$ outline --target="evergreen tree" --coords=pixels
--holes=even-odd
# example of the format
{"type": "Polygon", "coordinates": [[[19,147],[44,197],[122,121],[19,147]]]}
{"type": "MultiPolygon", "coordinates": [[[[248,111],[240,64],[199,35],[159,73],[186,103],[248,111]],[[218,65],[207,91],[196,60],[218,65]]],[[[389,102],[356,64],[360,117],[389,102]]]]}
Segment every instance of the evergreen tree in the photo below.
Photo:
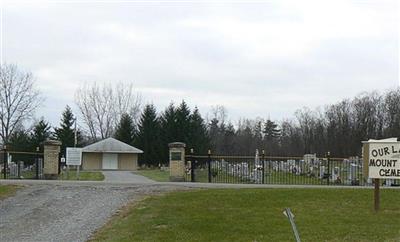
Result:
{"type": "MultiPolygon", "coordinates": [[[[62,142],[61,148],[61,152],[65,155],[66,147],[74,147],[75,139],[74,126],[75,118],[70,107],[68,106],[67,105],[62,115],[62,116],[59,128],[54,128],[54,135],[56,139],[62,142]]],[[[77,146],[79,146],[81,142],[80,142],[82,138],[80,132],[77,132],[77,146]]]]}
{"type": "MultiPolygon", "coordinates": [[[[19,126],[11,135],[9,138],[8,147],[8,149],[14,151],[30,152],[34,152],[37,150],[32,148],[30,136],[28,131],[27,131],[21,126],[19,126]]],[[[17,161],[21,160],[25,162],[25,164],[33,164],[28,162],[34,160],[31,160],[32,156],[23,154],[12,154],[12,159],[13,161],[17,161]]]]}
{"type": "Polygon", "coordinates": [[[41,120],[34,125],[31,135],[31,143],[33,150],[36,150],[36,147],[40,147],[40,150],[43,150],[42,147],[41,143],[47,139],[50,138],[51,134],[50,129],[52,128],[51,127],[48,122],[46,122],[42,117],[41,120]]]}
{"type": "Polygon", "coordinates": [[[213,153],[220,152],[221,152],[220,148],[220,144],[221,136],[219,126],[219,120],[215,118],[213,118],[210,122],[208,126],[208,136],[210,139],[210,147],[213,153]]]}
{"type": "Polygon", "coordinates": [[[236,136],[236,132],[234,127],[232,123],[228,123],[228,124],[225,130],[224,131],[224,136],[223,138],[221,151],[218,153],[225,154],[234,155],[237,151],[237,145],[235,144],[236,136]]]}
{"type": "Polygon", "coordinates": [[[115,138],[125,143],[132,145],[133,143],[134,138],[135,134],[135,129],[134,125],[133,120],[130,115],[127,114],[123,114],[121,117],[119,124],[117,126],[115,133],[115,138]]]}
{"type": "Polygon", "coordinates": [[[159,120],[157,117],[156,109],[153,104],[149,104],[145,106],[139,122],[137,138],[135,142],[137,147],[143,150],[145,153],[138,157],[140,165],[155,166],[162,162],[161,158],[160,149],[162,146],[160,139],[160,125],[159,120]]]}
{"type": "Polygon", "coordinates": [[[196,107],[191,115],[190,114],[189,121],[189,134],[188,147],[193,148],[195,148],[194,149],[196,153],[205,154],[210,147],[209,146],[209,140],[205,123],[197,107],[196,107]]]}
{"type": "Polygon", "coordinates": [[[176,128],[177,126],[176,135],[176,141],[187,143],[188,143],[189,139],[190,127],[190,110],[185,101],[182,101],[182,102],[179,106],[176,111],[176,128]]]}
{"type": "Polygon", "coordinates": [[[10,147],[13,151],[37,151],[32,149],[31,141],[29,133],[22,127],[20,127],[12,133],[9,139],[9,143],[10,147]]]}
{"type": "Polygon", "coordinates": [[[178,130],[176,116],[176,108],[175,108],[173,103],[171,103],[165,110],[162,114],[160,118],[161,132],[161,139],[162,143],[160,149],[161,149],[162,161],[167,162],[168,162],[169,158],[169,151],[168,144],[172,142],[174,142],[178,140],[176,137],[177,131],[178,130]]]}
{"type": "Polygon", "coordinates": [[[271,141],[274,139],[279,137],[280,135],[280,129],[276,128],[279,126],[272,121],[268,119],[265,123],[264,132],[263,130],[264,135],[264,139],[267,141],[271,141]]]}

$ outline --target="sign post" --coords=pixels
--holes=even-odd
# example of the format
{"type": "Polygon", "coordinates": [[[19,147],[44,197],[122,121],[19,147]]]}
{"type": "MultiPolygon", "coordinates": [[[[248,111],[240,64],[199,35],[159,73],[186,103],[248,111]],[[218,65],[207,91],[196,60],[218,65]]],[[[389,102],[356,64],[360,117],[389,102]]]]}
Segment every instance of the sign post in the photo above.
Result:
{"type": "Polygon", "coordinates": [[[69,168],[69,165],[73,165],[77,166],[77,177],[79,181],[79,168],[81,164],[82,156],[82,148],[68,147],[66,149],[66,163],[69,168]]]}
{"type": "Polygon", "coordinates": [[[380,204],[380,179],[400,179],[400,142],[397,141],[397,138],[387,138],[389,139],[377,140],[370,140],[362,142],[363,143],[364,171],[364,175],[371,179],[373,179],[374,183],[374,208],[376,212],[379,210],[380,204]]]}
{"type": "Polygon", "coordinates": [[[374,179],[374,208],[376,212],[379,211],[380,205],[380,189],[379,191],[380,185],[380,180],[378,179],[374,179]]]}

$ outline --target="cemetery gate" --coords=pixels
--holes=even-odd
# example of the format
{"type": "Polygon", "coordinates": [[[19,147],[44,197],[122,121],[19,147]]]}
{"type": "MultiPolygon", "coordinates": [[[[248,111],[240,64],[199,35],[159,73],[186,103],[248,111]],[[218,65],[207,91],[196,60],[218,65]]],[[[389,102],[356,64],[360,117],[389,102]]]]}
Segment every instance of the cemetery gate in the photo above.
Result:
{"type": "Polygon", "coordinates": [[[0,179],[43,179],[43,153],[37,152],[8,151],[3,149],[0,153],[0,169],[1,173],[0,179]]]}
{"type": "MultiPolygon", "coordinates": [[[[308,154],[301,157],[289,157],[267,156],[262,152],[256,151],[254,155],[246,155],[242,156],[234,155],[215,155],[210,153],[205,155],[198,155],[191,152],[185,156],[185,181],[194,182],[228,183],[259,184],[276,184],[299,185],[346,185],[355,186],[372,184],[372,181],[363,177],[363,163],[362,159],[358,157],[340,158],[331,158],[328,152],[325,157],[318,157],[314,154],[308,154]]],[[[385,180],[384,184],[388,186],[400,185],[399,180],[385,180]]]]}

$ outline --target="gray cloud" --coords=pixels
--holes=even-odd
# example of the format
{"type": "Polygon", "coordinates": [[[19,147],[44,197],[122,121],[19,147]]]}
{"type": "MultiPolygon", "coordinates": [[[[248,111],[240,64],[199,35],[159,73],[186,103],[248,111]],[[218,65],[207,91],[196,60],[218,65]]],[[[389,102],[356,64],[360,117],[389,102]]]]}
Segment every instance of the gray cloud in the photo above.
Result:
{"type": "Polygon", "coordinates": [[[18,64],[34,73],[46,98],[45,106],[38,111],[38,116],[46,116],[53,124],[57,124],[62,109],[68,104],[74,106],[74,91],[84,82],[105,81],[109,82],[120,81],[133,82],[137,90],[141,92],[147,102],[153,102],[161,110],[172,101],[176,103],[184,99],[193,107],[197,105],[203,113],[207,113],[212,105],[223,105],[227,107],[230,117],[235,121],[240,117],[270,116],[273,120],[291,116],[295,110],[304,106],[314,107],[338,101],[365,91],[377,89],[382,90],[399,85],[399,61],[397,1],[353,1],[302,1],[298,4],[291,1],[269,1],[264,3],[155,3],[108,3],[82,2],[66,3],[44,2],[40,4],[7,2],[3,6],[3,53],[4,61],[18,64]]]}

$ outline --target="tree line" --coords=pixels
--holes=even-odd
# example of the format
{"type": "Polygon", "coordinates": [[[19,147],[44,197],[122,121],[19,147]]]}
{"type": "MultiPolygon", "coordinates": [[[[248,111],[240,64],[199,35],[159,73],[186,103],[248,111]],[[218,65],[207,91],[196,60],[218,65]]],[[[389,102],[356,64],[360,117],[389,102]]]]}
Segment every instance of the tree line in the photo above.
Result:
{"type": "Polygon", "coordinates": [[[253,119],[240,119],[237,126],[218,120],[212,120],[209,124],[209,133],[215,152],[233,154],[243,154],[254,153],[254,149],[264,149],[267,155],[292,156],[297,156],[309,153],[315,153],[320,156],[324,156],[329,151],[332,156],[338,157],[361,156],[361,142],[370,139],[379,139],[391,137],[400,137],[400,87],[381,93],[375,92],[365,92],[351,99],[345,99],[337,103],[328,105],[312,110],[306,107],[296,111],[293,119],[285,119],[279,122],[261,118],[253,119]]]}
{"type": "MultiPolygon", "coordinates": [[[[304,108],[297,110],[292,118],[277,121],[269,118],[241,119],[236,122],[229,121],[226,109],[222,106],[214,106],[210,113],[203,117],[197,107],[190,109],[184,100],[176,106],[173,102],[159,113],[153,104],[142,105],[142,98],[134,90],[132,85],[121,84],[95,84],[83,86],[77,90],[75,97],[79,110],[78,143],[78,147],[109,137],[113,137],[144,150],[144,154],[139,157],[141,164],[154,166],[168,163],[168,143],[178,141],[186,143],[188,150],[192,148],[196,154],[206,154],[209,148],[213,154],[252,155],[256,149],[263,149],[267,155],[286,156],[300,156],[306,153],[315,153],[322,157],[328,150],[335,157],[345,157],[361,154],[361,140],[400,137],[400,88],[394,88],[383,93],[373,92],[363,93],[351,99],[345,99],[337,103],[314,109],[304,108]]],[[[35,151],[46,138],[58,139],[63,142],[62,151],[65,152],[65,147],[74,146],[74,128],[76,117],[69,106],[65,108],[58,127],[53,127],[43,118],[35,122],[30,128],[26,128],[25,121],[32,119],[34,111],[43,101],[39,92],[35,87],[35,81],[31,73],[21,71],[14,65],[2,65],[0,69],[0,107],[1,137],[2,143],[10,145],[14,150],[27,151],[35,151]]]]}

